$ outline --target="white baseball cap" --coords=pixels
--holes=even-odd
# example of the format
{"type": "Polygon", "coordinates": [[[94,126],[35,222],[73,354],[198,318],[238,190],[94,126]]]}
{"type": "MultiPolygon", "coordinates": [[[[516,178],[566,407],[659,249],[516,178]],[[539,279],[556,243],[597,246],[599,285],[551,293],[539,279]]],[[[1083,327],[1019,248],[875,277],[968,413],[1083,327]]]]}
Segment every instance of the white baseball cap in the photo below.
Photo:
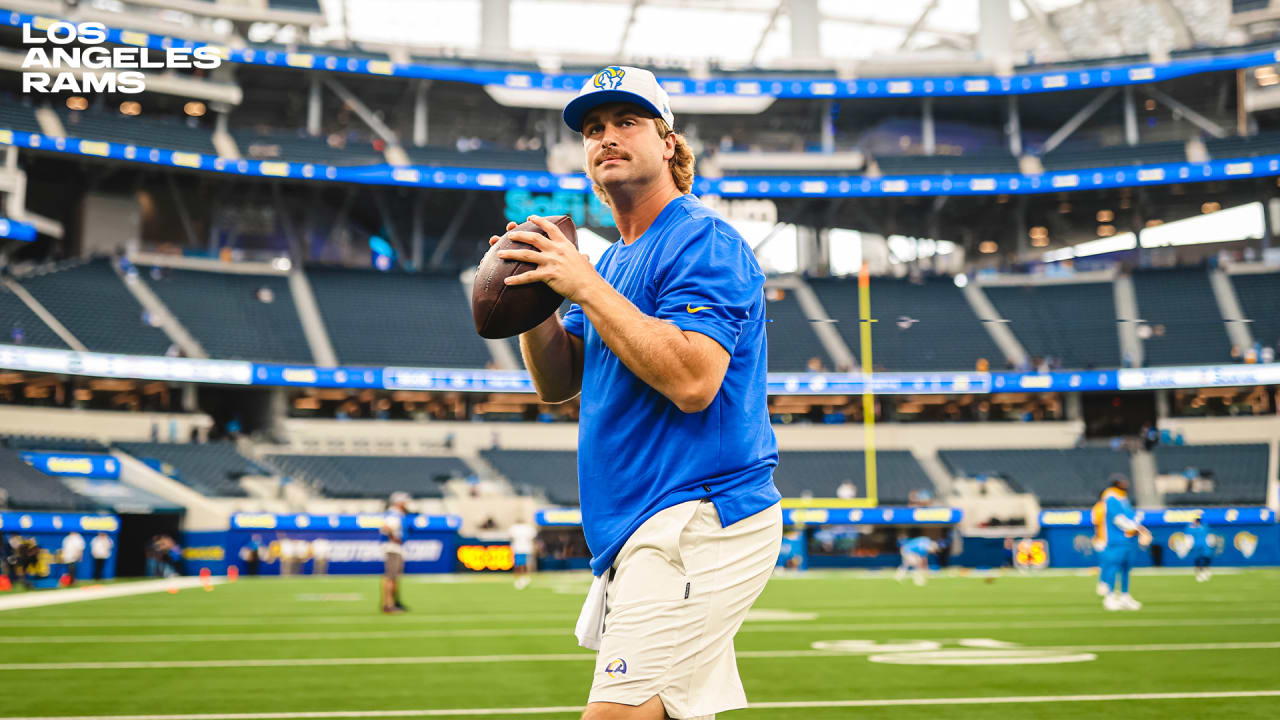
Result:
{"type": "Polygon", "coordinates": [[[674,127],[674,116],[670,109],[670,98],[651,71],[627,66],[609,66],[592,75],[583,86],[577,97],[568,103],[563,112],[563,118],[567,126],[576,132],[582,132],[583,119],[593,109],[603,104],[615,102],[625,102],[637,104],[666,121],[668,125],[674,127]]]}

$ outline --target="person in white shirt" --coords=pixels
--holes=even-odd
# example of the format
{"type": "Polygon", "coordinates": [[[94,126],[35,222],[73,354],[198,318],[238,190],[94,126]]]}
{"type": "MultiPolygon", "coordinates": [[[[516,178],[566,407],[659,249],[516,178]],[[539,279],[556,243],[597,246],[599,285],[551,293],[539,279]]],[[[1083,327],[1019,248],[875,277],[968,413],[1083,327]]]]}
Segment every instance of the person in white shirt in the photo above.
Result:
{"type": "Polygon", "coordinates": [[[104,532],[99,532],[93,539],[90,544],[90,550],[93,561],[93,580],[102,580],[105,573],[105,567],[107,560],[111,557],[114,544],[108,534],[104,532]]]}
{"type": "Polygon", "coordinates": [[[76,567],[82,558],[85,547],[85,542],[83,538],[78,532],[73,531],[64,537],[61,548],[61,561],[66,564],[67,568],[66,572],[69,579],[69,584],[74,584],[76,580],[76,567]]]}
{"type": "Polygon", "coordinates": [[[314,561],[313,566],[313,574],[318,575],[322,575],[327,574],[327,567],[330,550],[330,543],[325,537],[319,537],[311,542],[311,556],[314,561]]]}
{"type": "Polygon", "coordinates": [[[519,522],[511,526],[509,530],[511,537],[511,547],[514,557],[515,588],[519,590],[528,586],[531,581],[530,574],[534,551],[534,543],[537,533],[536,527],[523,522],[519,522]]]}
{"type": "Polygon", "coordinates": [[[381,532],[385,539],[383,544],[384,558],[384,575],[382,581],[382,612],[392,614],[404,613],[408,609],[400,602],[399,589],[399,581],[404,569],[403,543],[405,528],[405,518],[410,497],[406,492],[396,492],[391,495],[389,501],[391,506],[384,517],[381,532]]]}

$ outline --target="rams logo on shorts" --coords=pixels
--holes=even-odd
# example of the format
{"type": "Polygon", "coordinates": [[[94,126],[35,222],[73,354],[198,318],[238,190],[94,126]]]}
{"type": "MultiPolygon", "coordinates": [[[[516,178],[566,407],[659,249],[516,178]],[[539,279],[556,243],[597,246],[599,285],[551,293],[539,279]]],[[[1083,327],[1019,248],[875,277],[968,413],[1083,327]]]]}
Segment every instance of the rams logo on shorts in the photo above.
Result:
{"type": "Polygon", "coordinates": [[[611,679],[626,674],[627,670],[627,664],[625,660],[621,658],[615,658],[606,665],[605,672],[611,679]]]}
{"type": "Polygon", "coordinates": [[[610,66],[597,73],[593,80],[594,87],[604,90],[612,90],[617,88],[626,73],[622,68],[615,66],[610,66]]]}

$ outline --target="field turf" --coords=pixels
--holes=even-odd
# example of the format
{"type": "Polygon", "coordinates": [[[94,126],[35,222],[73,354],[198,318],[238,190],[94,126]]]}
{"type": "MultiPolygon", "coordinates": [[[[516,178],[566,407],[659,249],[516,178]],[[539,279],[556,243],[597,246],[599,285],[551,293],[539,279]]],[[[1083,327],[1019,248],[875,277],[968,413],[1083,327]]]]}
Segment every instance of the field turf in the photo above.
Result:
{"type": "MultiPolygon", "coordinates": [[[[412,613],[396,617],[377,614],[377,577],[248,578],[215,586],[0,612],[0,718],[150,716],[156,720],[429,717],[575,718],[586,697],[595,656],[577,647],[571,630],[590,579],[581,574],[543,574],[521,592],[505,577],[405,577],[403,596],[412,613]]],[[[1147,606],[1139,612],[1105,613],[1093,592],[1095,577],[1084,574],[939,576],[922,589],[880,573],[830,572],[774,577],[737,639],[741,673],[754,708],[720,715],[733,719],[1083,718],[1280,718],[1280,570],[1248,570],[1220,573],[1201,585],[1188,573],[1134,574],[1133,592],[1147,606]]]]}

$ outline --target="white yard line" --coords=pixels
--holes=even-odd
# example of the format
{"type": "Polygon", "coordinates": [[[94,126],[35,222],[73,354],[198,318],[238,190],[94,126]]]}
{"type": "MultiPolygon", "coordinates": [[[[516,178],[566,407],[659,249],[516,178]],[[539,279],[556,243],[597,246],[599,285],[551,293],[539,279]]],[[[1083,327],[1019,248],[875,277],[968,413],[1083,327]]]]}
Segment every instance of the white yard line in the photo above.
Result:
{"type": "MultiPolygon", "coordinates": [[[[1052,704],[1074,702],[1092,702],[1218,699],[1280,697],[1280,690],[1250,691],[1105,694],[1069,695],[873,699],[825,701],[790,701],[750,703],[750,709],[801,709],[909,706],[985,705],[992,704],[1052,704]]],[[[584,709],[580,706],[546,706],[540,707],[326,711],[306,712],[231,713],[61,716],[0,717],[0,720],[321,720],[345,718],[382,718],[534,715],[541,714],[579,713],[584,709]]]]}
{"type": "MultiPolygon", "coordinates": [[[[195,633],[132,635],[34,635],[0,636],[0,644],[136,644],[178,642],[234,642],[384,639],[419,637],[525,637],[571,635],[571,626],[566,622],[564,626],[539,628],[497,628],[361,631],[254,633],[195,633]]],[[[1243,626],[1280,624],[1280,618],[1127,619],[1122,620],[1099,616],[1090,619],[1056,621],[871,623],[867,624],[824,624],[790,623],[777,625],[759,624],[744,624],[740,633],[855,632],[939,630],[976,630],[1153,627],[1243,626]]]]}
{"type": "MultiPolygon", "coordinates": [[[[362,657],[332,658],[258,658],[202,660],[122,661],[43,663],[0,663],[0,671],[38,671],[229,668],[258,667],[285,667],[289,668],[335,666],[453,664],[467,663],[576,662],[595,661],[595,653],[575,652],[570,653],[483,655],[362,657]]],[[[1164,652],[1280,649],[1280,641],[1268,642],[1184,643],[1158,644],[1053,646],[1031,645],[1020,649],[1062,652],[1164,652]]],[[[775,650],[741,651],[736,654],[738,658],[755,659],[861,656],[883,652],[882,648],[870,647],[864,650],[775,650]]]]}
{"type": "MultiPolygon", "coordinates": [[[[195,577],[181,577],[183,578],[162,579],[56,590],[26,592],[5,597],[0,597],[0,611],[41,607],[76,602],[122,597],[166,591],[173,589],[181,590],[201,587],[202,579],[195,577]]],[[[210,581],[216,584],[220,580],[214,579],[210,581]]]]}

